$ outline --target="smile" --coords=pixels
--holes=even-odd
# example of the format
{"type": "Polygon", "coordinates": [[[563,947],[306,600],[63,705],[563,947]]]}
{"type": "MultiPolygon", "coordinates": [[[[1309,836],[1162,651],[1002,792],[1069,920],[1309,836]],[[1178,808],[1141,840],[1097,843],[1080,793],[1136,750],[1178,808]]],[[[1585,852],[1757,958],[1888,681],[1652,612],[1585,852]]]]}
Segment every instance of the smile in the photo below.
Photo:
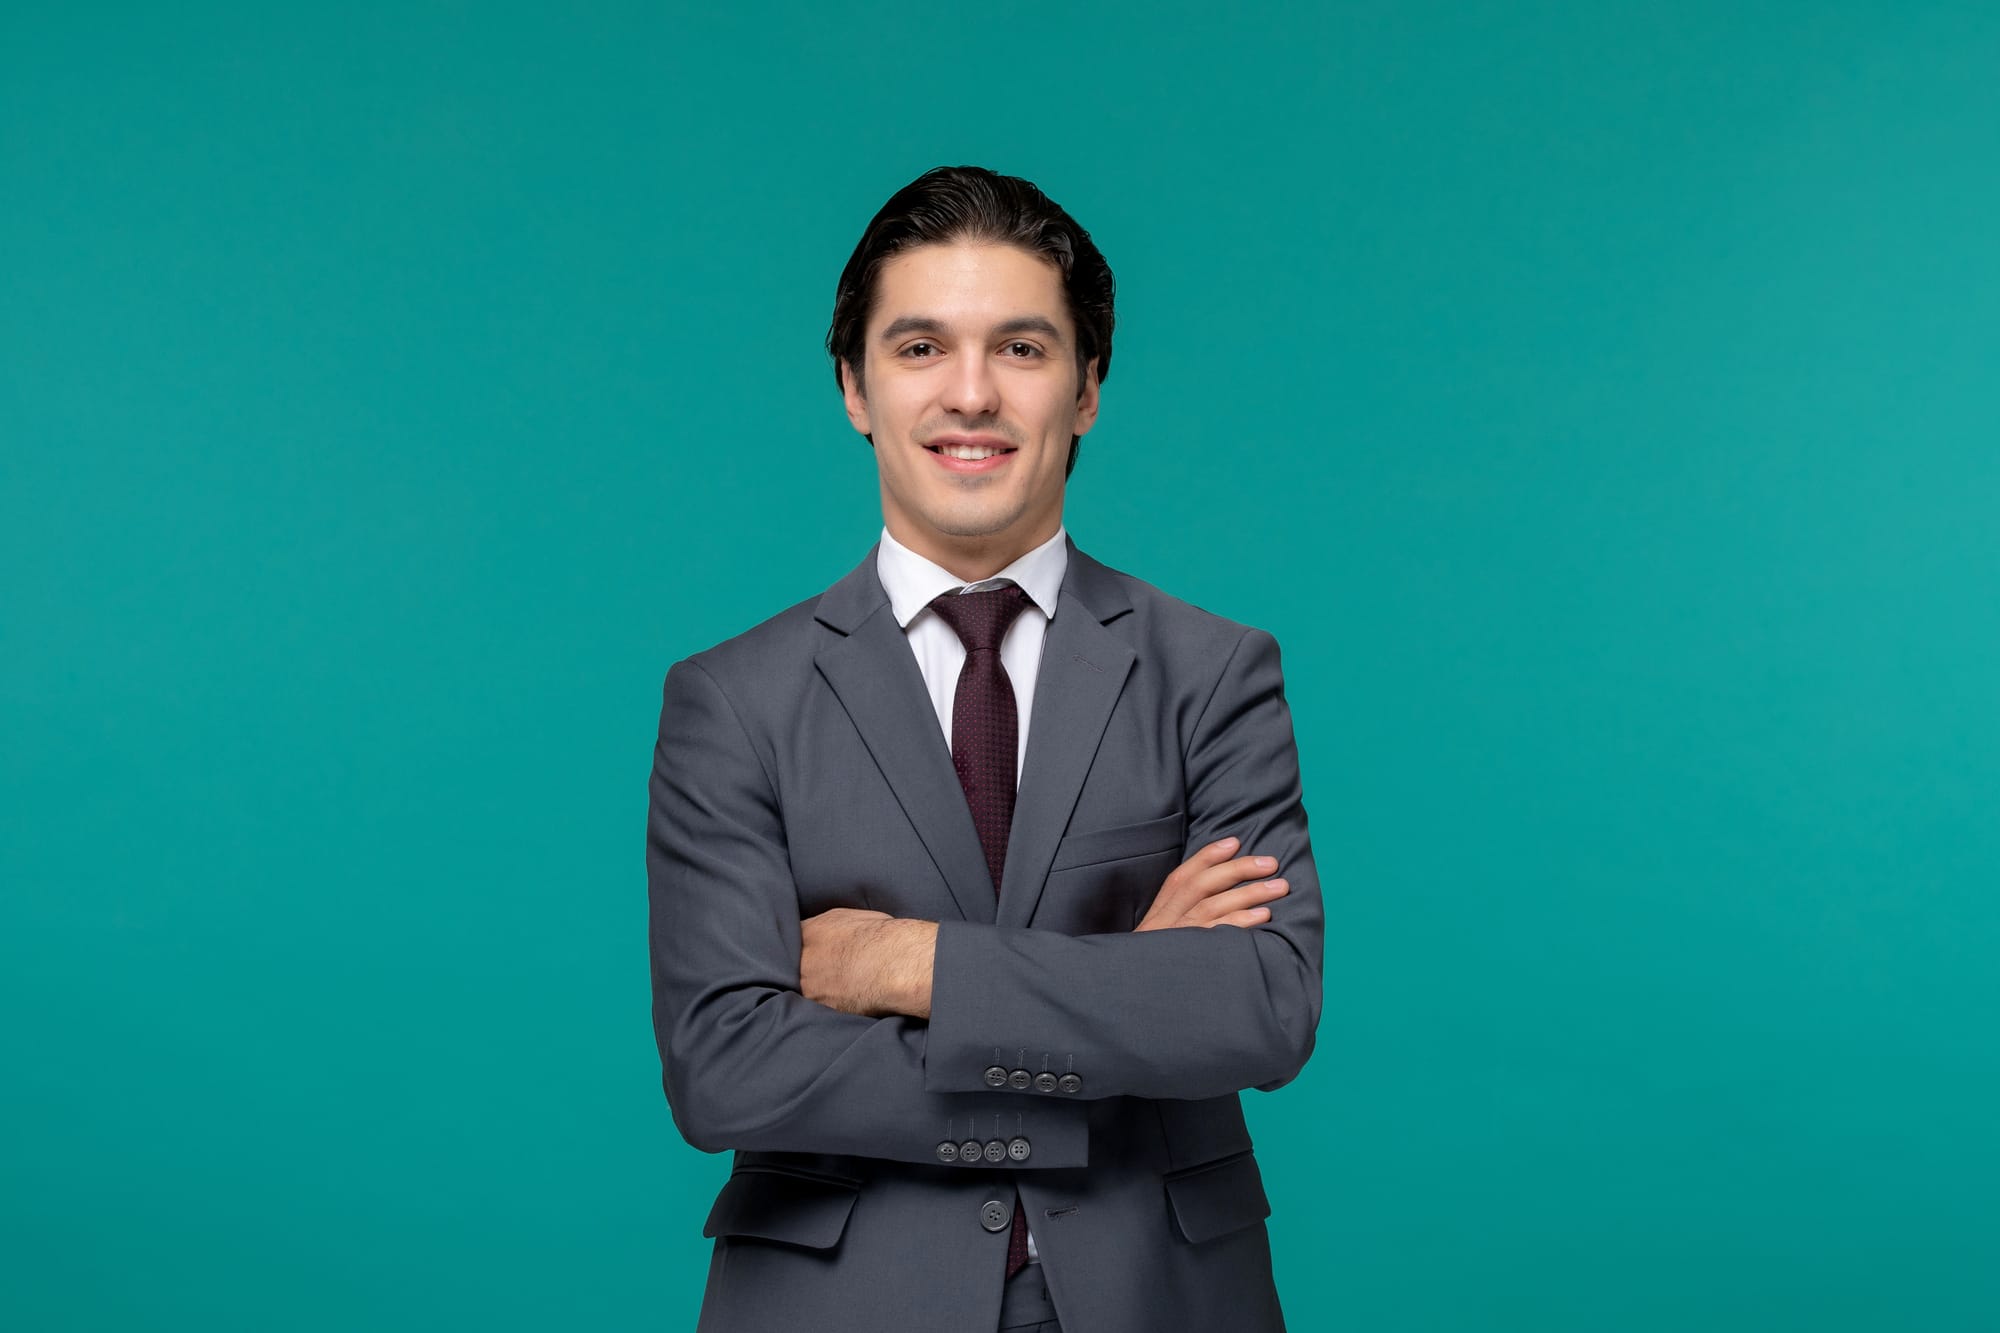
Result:
{"type": "Polygon", "coordinates": [[[923,446],[948,472],[966,476],[987,474],[1004,468],[1017,449],[1013,446],[983,441],[947,440],[923,446]]]}
{"type": "Polygon", "coordinates": [[[951,458],[969,461],[976,461],[1016,451],[1010,447],[963,444],[924,445],[927,450],[951,458]]]}

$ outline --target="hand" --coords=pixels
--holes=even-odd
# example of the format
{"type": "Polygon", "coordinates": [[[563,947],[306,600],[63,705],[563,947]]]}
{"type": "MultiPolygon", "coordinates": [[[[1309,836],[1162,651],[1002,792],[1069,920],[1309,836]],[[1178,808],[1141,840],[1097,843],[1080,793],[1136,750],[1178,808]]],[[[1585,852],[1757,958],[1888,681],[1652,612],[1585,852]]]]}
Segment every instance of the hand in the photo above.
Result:
{"type": "Polygon", "coordinates": [[[1229,836],[1199,850],[1167,877],[1146,915],[1135,928],[1135,932],[1179,927],[1254,926],[1270,918],[1269,909],[1261,905],[1284,895],[1290,887],[1284,879],[1259,879],[1277,869],[1276,859],[1263,856],[1230,857],[1238,848],[1239,840],[1229,836]]]}
{"type": "Polygon", "coordinates": [[[929,1019],[936,922],[896,918],[881,912],[838,907],[801,921],[800,993],[808,999],[834,1009],[866,1017],[900,1014],[929,1019]]]}

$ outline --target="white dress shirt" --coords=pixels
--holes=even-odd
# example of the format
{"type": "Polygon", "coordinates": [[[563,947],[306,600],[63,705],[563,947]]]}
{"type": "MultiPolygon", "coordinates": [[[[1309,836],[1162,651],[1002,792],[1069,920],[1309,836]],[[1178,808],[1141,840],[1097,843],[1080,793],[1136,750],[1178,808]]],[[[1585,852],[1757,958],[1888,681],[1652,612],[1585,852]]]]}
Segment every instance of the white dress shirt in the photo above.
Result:
{"type": "Polygon", "coordinates": [[[956,633],[928,605],[942,593],[986,590],[1005,582],[1017,583],[1032,601],[1007,629],[1000,646],[1000,659],[1014,690],[1017,707],[1017,787],[1025,765],[1032,704],[1046,629],[1056,611],[1058,594],[1067,566],[1066,530],[1060,526],[1052,538],[1016,559],[992,578],[971,585],[895,540],[884,527],[875,564],[899,625],[903,628],[928,689],[947,747],[951,742],[953,706],[957,681],[967,652],[956,633]]]}
{"type": "MultiPolygon", "coordinates": [[[[876,568],[897,619],[916,658],[948,748],[951,740],[953,707],[957,681],[967,653],[956,632],[928,606],[940,593],[982,591],[1010,581],[1019,585],[1031,600],[1005,632],[1000,647],[1001,661],[1015,694],[1018,724],[1016,786],[1025,767],[1032,704],[1046,629],[1056,611],[1058,594],[1067,566],[1066,528],[1060,527],[1052,538],[1013,561],[992,578],[971,585],[895,540],[884,526],[878,548],[876,568]]],[[[1027,1236],[1029,1261],[1040,1261],[1032,1227],[1027,1236]]]]}

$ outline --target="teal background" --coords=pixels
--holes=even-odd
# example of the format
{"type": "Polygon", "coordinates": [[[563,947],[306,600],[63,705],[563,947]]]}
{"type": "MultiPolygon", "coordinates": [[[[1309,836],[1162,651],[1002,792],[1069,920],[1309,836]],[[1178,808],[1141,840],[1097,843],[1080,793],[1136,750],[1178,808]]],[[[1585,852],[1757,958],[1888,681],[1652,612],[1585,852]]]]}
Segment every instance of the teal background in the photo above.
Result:
{"type": "Polygon", "coordinates": [[[0,10],[0,1309],[14,1329],[691,1328],[708,1247],[697,1230],[727,1162],[686,1148],[667,1118],[649,1026],[641,828],[660,681],[669,663],[820,590],[861,558],[879,522],[870,455],[844,422],[821,346],[838,269],[879,202],[927,166],[971,161],[1034,178],[1094,232],[1121,284],[1116,359],[1066,514],[1084,550],[1282,641],[1330,923],[1319,1053],[1293,1086],[1245,1098],[1273,1199],[1276,1272],[1294,1328],[1381,1332],[2000,1328],[1995,1152],[2000,455],[2000,16],[1987,5],[1547,3],[1216,9],[1155,4],[967,13],[934,7],[25,6],[0,10]]]}

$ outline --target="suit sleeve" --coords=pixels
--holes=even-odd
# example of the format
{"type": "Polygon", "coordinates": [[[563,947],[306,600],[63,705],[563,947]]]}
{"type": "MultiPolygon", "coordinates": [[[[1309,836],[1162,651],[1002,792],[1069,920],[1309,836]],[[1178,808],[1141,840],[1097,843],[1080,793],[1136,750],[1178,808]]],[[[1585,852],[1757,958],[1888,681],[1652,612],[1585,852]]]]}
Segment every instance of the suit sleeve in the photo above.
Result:
{"type": "Polygon", "coordinates": [[[653,1016],[666,1096],[677,1127],[690,1144],[703,1151],[758,1150],[842,1154],[933,1164],[940,1141],[1027,1136],[1033,1155],[1016,1167],[1074,1167],[1087,1164],[1088,1108],[1012,1093],[1003,1098],[924,1086],[925,1024],[907,1017],[865,1018],[820,1005],[799,994],[800,916],[777,792],[738,715],[714,678],[691,659],[676,664],[667,675],[650,787],[647,855],[653,1016]]]}
{"type": "Polygon", "coordinates": [[[1186,756],[1187,848],[1235,834],[1246,854],[1273,855],[1290,888],[1262,924],[1079,936],[948,920],[938,928],[924,1086],[935,1093],[977,1090],[995,1049],[1049,1056],[1052,1068],[1079,1076],[1078,1097],[1209,1098],[1249,1088],[1272,1091],[1295,1078],[1313,1049],[1321,1002],[1323,915],[1319,881],[1309,843],[1294,735],[1275,638],[1252,628],[1240,638],[1194,728],[1186,756]]]}

